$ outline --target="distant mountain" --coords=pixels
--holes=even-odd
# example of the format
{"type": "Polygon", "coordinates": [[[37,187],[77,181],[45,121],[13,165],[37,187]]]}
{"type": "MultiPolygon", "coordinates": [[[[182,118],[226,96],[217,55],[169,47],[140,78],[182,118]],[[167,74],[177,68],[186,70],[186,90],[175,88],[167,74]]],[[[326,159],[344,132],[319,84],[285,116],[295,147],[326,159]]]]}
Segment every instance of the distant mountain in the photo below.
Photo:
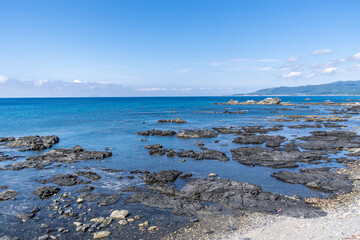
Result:
{"type": "Polygon", "coordinates": [[[289,95],[296,96],[303,95],[303,96],[312,95],[360,95],[360,80],[358,81],[339,81],[331,83],[326,84],[314,85],[310,85],[294,87],[287,87],[281,86],[283,87],[270,88],[259,90],[251,93],[243,94],[235,94],[238,95],[253,95],[251,96],[260,95],[268,96],[275,95],[284,95],[282,96],[289,95]]]}

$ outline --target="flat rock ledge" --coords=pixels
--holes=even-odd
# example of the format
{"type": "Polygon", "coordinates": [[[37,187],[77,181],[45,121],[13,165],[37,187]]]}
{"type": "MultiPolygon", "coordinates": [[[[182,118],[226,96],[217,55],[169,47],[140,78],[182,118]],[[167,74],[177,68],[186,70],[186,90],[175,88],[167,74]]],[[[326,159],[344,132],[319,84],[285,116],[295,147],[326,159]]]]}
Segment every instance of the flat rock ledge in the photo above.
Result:
{"type": "Polygon", "coordinates": [[[13,148],[24,148],[19,150],[19,151],[42,150],[49,148],[50,148],[54,145],[59,142],[59,138],[57,136],[53,135],[51,136],[28,136],[16,138],[16,139],[12,137],[4,137],[0,138],[0,142],[8,142],[7,146],[13,148]]]}
{"type": "Polygon", "coordinates": [[[103,159],[112,156],[112,153],[107,151],[87,151],[80,146],[76,146],[70,149],[55,149],[37,156],[33,156],[27,157],[25,161],[17,162],[6,166],[4,170],[20,170],[25,168],[29,168],[42,169],[45,167],[50,165],[55,162],[65,163],[69,164],[84,160],[99,159],[103,159]]]}
{"type": "Polygon", "coordinates": [[[277,105],[281,104],[281,99],[277,97],[273,98],[266,98],[260,101],[250,100],[249,100],[242,102],[237,101],[239,100],[234,100],[232,99],[229,101],[225,103],[213,103],[216,105],[277,105]]]}
{"type": "MultiPolygon", "coordinates": [[[[296,199],[289,198],[276,194],[264,191],[258,186],[247,183],[240,182],[227,179],[211,179],[202,178],[198,179],[191,179],[178,191],[170,185],[157,181],[150,181],[145,180],[145,183],[149,184],[150,189],[158,189],[150,193],[146,192],[139,188],[136,193],[130,196],[127,201],[131,203],[141,203],[142,205],[164,209],[170,208],[175,213],[180,214],[193,215],[204,210],[211,209],[208,205],[219,204],[225,208],[255,212],[263,212],[289,215],[299,217],[313,217],[325,214],[320,209],[304,203],[296,199]]],[[[166,173],[174,176],[181,174],[175,170],[169,170],[176,174],[166,173]]],[[[164,174],[157,173],[151,173],[155,176],[164,174]]]]}

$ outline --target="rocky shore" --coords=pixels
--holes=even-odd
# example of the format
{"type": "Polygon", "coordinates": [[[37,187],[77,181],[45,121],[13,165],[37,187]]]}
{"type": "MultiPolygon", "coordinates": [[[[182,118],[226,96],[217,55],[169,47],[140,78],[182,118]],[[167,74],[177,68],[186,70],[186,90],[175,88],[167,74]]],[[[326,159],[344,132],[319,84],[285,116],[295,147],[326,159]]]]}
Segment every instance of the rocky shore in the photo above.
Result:
{"type": "MultiPolygon", "coordinates": [[[[194,128],[181,118],[161,119],[156,123],[180,123],[178,128],[166,128],[173,124],[162,124],[162,129],[141,130],[133,136],[142,137],[141,142],[150,141],[150,144],[140,143],[141,147],[140,153],[148,153],[148,157],[163,158],[173,161],[214,161],[223,164],[234,162],[249,167],[264,167],[270,170],[270,177],[284,184],[295,184],[324,193],[318,198],[309,198],[301,196],[289,196],[264,190],[258,185],[222,177],[220,172],[212,172],[205,176],[201,176],[190,170],[166,169],[159,171],[144,169],[93,168],[75,164],[90,161],[105,161],[115,155],[108,150],[87,150],[79,145],[69,148],[55,148],[61,139],[57,136],[0,137],[1,148],[22,153],[31,151],[31,155],[23,156],[15,155],[8,150],[0,153],[0,170],[3,174],[27,171],[35,171],[33,180],[38,186],[31,190],[31,196],[0,185],[0,204],[30,203],[22,210],[6,215],[6,220],[12,228],[21,226],[23,230],[17,233],[10,230],[0,234],[0,239],[25,239],[24,231],[28,231],[29,239],[164,239],[239,239],[248,237],[261,239],[261,233],[256,232],[255,225],[292,219],[311,222],[315,219],[330,219],[332,213],[329,207],[358,198],[358,175],[360,167],[357,159],[360,155],[360,135],[345,128],[358,112],[353,105],[335,105],[343,107],[329,114],[309,115],[280,115],[268,120],[269,125],[225,126],[215,125],[211,128],[194,128]],[[188,149],[174,148],[170,141],[163,141],[163,139],[176,139],[190,143],[188,149]],[[216,145],[223,136],[233,139],[226,143],[231,146],[228,151],[216,145]],[[126,186],[113,190],[106,190],[108,182],[119,185],[126,181],[126,186]],[[42,174],[46,170],[50,170],[55,168],[67,170],[56,174],[42,174]],[[283,131],[303,131],[301,135],[287,134],[283,131]],[[282,122],[283,126],[272,122],[282,122]]],[[[243,102],[231,101],[223,105],[282,105],[281,98],[268,98],[257,102],[249,101],[243,102]]]]}

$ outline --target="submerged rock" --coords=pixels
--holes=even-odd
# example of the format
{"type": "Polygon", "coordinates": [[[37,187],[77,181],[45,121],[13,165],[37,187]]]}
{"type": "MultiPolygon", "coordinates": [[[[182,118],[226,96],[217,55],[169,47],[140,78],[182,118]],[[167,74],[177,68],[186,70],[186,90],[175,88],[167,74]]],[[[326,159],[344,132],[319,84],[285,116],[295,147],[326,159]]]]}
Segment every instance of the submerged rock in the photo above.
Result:
{"type": "Polygon", "coordinates": [[[151,129],[153,130],[140,131],[142,132],[137,132],[138,135],[151,136],[175,136],[176,134],[176,132],[172,130],[159,130],[151,129]]]}
{"type": "Polygon", "coordinates": [[[158,120],[158,122],[163,123],[170,123],[168,122],[173,123],[186,123],[186,121],[182,119],[178,118],[176,119],[164,119],[158,120]]]}
{"type": "Polygon", "coordinates": [[[0,137],[0,142],[11,142],[16,140],[15,137],[0,137]]]}
{"type": "Polygon", "coordinates": [[[151,173],[145,173],[143,176],[143,181],[148,184],[159,183],[157,182],[163,183],[174,182],[183,172],[175,170],[163,170],[163,171],[151,173]]]}
{"type": "Polygon", "coordinates": [[[79,184],[87,184],[91,182],[89,181],[85,181],[81,179],[78,178],[78,176],[69,174],[56,174],[58,175],[54,175],[51,179],[45,180],[40,180],[40,182],[44,184],[52,182],[61,186],[73,186],[79,184]]]}
{"type": "Polygon", "coordinates": [[[106,196],[105,196],[98,201],[98,205],[101,206],[108,206],[114,204],[120,199],[121,193],[117,194],[114,194],[106,196]]]}
{"type": "Polygon", "coordinates": [[[235,138],[233,141],[234,143],[243,144],[262,144],[266,142],[268,147],[276,147],[280,146],[281,143],[285,141],[285,137],[278,135],[245,135],[247,136],[239,137],[235,138]]]}
{"type": "Polygon", "coordinates": [[[102,177],[101,176],[94,172],[88,171],[78,171],[74,173],[76,174],[75,175],[79,176],[83,176],[91,180],[98,180],[102,177]]]}
{"type": "Polygon", "coordinates": [[[330,169],[328,166],[323,168],[309,169],[301,169],[299,173],[294,172],[282,171],[270,175],[281,181],[293,184],[302,184],[308,187],[320,190],[326,192],[336,192],[349,193],[353,188],[353,180],[349,179],[348,175],[336,173],[336,172],[329,171],[330,169]]]}
{"type": "Polygon", "coordinates": [[[0,192],[0,201],[5,201],[12,198],[18,194],[19,193],[13,190],[8,190],[4,192],[0,192]]]}
{"type": "Polygon", "coordinates": [[[314,151],[307,151],[301,152],[297,151],[283,152],[269,149],[261,147],[245,147],[239,148],[231,149],[232,157],[235,160],[245,165],[254,166],[258,165],[276,168],[294,168],[298,167],[297,161],[298,162],[318,163],[322,160],[326,160],[324,152],[314,151]]]}
{"type": "Polygon", "coordinates": [[[103,159],[112,156],[112,152],[102,151],[88,151],[84,150],[81,146],[76,146],[70,149],[55,149],[37,156],[33,156],[27,157],[25,161],[17,162],[18,163],[13,163],[7,166],[6,165],[7,169],[16,170],[20,170],[24,168],[32,168],[41,169],[45,167],[50,165],[55,162],[68,163],[68,164],[73,163],[84,160],[97,159],[103,159]]]}
{"type": "Polygon", "coordinates": [[[176,136],[180,138],[210,138],[217,137],[218,135],[218,133],[214,131],[205,129],[201,129],[203,130],[190,130],[179,133],[176,136]]]}
{"type": "Polygon", "coordinates": [[[50,148],[54,145],[59,142],[59,138],[57,136],[53,135],[54,136],[41,136],[43,137],[37,136],[32,136],[20,137],[13,141],[12,141],[6,145],[9,147],[16,148],[20,148],[24,147],[26,148],[20,150],[20,151],[39,150],[50,148]]]}
{"type": "Polygon", "coordinates": [[[18,213],[15,217],[23,222],[26,222],[33,218],[36,215],[33,213],[28,214],[24,212],[19,212],[21,213],[18,213]]]}
{"type": "Polygon", "coordinates": [[[35,193],[34,194],[38,196],[38,197],[42,199],[49,198],[56,195],[60,190],[60,188],[54,187],[50,186],[52,187],[39,187],[35,189],[35,193]]]}

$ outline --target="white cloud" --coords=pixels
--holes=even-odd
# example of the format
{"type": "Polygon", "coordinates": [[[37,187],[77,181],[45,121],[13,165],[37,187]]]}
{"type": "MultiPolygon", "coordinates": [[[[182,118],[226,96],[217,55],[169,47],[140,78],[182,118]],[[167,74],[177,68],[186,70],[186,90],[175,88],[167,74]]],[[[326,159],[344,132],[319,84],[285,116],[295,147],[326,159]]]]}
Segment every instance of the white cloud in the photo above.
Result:
{"type": "Polygon", "coordinates": [[[357,53],[353,55],[354,59],[359,60],[360,60],[360,52],[357,53]]]}
{"type": "Polygon", "coordinates": [[[165,91],[169,89],[164,88],[140,88],[135,90],[140,91],[165,91]]]}
{"type": "Polygon", "coordinates": [[[315,76],[315,74],[310,74],[303,77],[306,79],[307,79],[311,78],[315,76]]]}
{"type": "Polygon", "coordinates": [[[256,67],[252,69],[255,69],[253,70],[264,71],[269,71],[276,70],[272,67],[256,67]]]}
{"type": "Polygon", "coordinates": [[[321,72],[321,73],[326,74],[331,74],[336,72],[337,70],[338,72],[338,68],[336,67],[330,67],[323,69],[321,72]]]}
{"type": "Polygon", "coordinates": [[[300,57],[296,56],[293,56],[287,59],[289,60],[286,61],[291,62],[297,62],[298,61],[300,57]]]}
{"type": "Polygon", "coordinates": [[[302,72],[291,72],[287,74],[283,74],[282,77],[285,78],[298,78],[302,76],[302,72]]]}
{"type": "Polygon", "coordinates": [[[189,69],[181,69],[174,71],[179,74],[183,73],[188,72],[191,70],[189,69]]]}
{"type": "Polygon", "coordinates": [[[213,62],[208,64],[210,65],[208,66],[220,66],[228,64],[225,62],[213,62]]]}
{"type": "Polygon", "coordinates": [[[0,83],[3,83],[7,81],[8,79],[6,76],[0,75],[0,83]]]}
{"type": "Polygon", "coordinates": [[[76,79],[72,82],[75,83],[83,83],[78,79],[76,79]]]}
{"type": "Polygon", "coordinates": [[[277,62],[280,60],[274,59],[251,59],[242,58],[238,59],[231,59],[228,61],[233,62],[277,62]]]}
{"type": "Polygon", "coordinates": [[[320,50],[316,50],[312,52],[312,54],[317,56],[320,55],[328,54],[332,53],[332,50],[330,49],[318,49],[320,50]]]}
{"type": "Polygon", "coordinates": [[[35,86],[42,86],[44,84],[48,83],[48,80],[44,79],[46,80],[35,80],[34,83],[35,86]]]}

